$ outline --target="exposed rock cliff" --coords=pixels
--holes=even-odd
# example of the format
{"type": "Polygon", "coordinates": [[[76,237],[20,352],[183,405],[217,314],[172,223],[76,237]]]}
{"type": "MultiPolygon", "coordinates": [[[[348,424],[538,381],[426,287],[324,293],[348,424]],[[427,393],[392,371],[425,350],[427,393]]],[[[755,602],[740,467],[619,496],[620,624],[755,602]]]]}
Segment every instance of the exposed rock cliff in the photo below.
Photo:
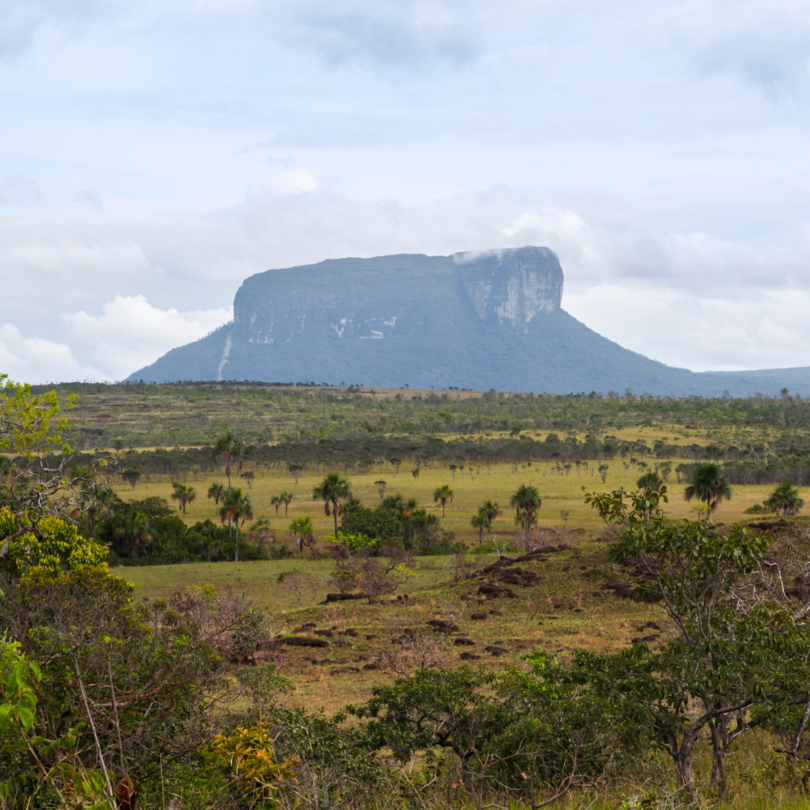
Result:
{"type": "Polygon", "coordinates": [[[429,328],[431,309],[425,300],[441,294],[457,296],[459,286],[465,291],[470,310],[484,323],[524,330],[538,313],[559,310],[563,286],[563,272],[555,255],[546,248],[525,248],[474,254],[458,254],[448,257],[400,256],[332,261],[310,266],[268,271],[247,279],[237,293],[234,304],[234,338],[255,345],[290,344],[311,336],[336,341],[376,341],[429,328]]]}
{"type": "Polygon", "coordinates": [[[539,313],[555,311],[560,308],[564,281],[562,269],[556,256],[548,248],[528,247],[520,249],[493,251],[475,254],[456,254],[451,257],[456,263],[458,274],[463,283],[472,306],[479,319],[489,324],[506,325],[526,331],[528,325],[539,313]]]}

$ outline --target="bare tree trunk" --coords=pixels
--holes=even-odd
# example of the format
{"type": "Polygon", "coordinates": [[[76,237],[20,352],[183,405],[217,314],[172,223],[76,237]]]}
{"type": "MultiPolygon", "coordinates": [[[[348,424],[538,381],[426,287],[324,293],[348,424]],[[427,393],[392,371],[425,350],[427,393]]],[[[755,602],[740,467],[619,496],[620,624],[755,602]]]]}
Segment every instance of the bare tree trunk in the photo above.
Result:
{"type": "Polygon", "coordinates": [[[676,783],[678,791],[690,805],[699,805],[699,799],[694,780],[693,765],[693,753],[699,729],[690,729],[685,732],[683,740],[673,756],[676,772],[676,783]]]}
{"type": "Polygon", "coordinates": [[[725,766],[725,752],[728,728],[731,719],[727,714],[709,721],[712,744],[712,758],[711,785],[718,789],[719,798],[724,799],[728,794],[728,778],[725,766]]]}

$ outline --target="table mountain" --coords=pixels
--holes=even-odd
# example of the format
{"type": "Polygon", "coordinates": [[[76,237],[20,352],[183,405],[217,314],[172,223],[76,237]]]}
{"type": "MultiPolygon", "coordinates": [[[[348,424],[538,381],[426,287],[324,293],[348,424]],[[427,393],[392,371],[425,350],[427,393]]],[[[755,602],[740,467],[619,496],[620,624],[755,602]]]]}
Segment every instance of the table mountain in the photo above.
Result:
{"type": "Polygon", "coordinates": [[[440,257],[409,255],[331,260],[308,266],[265,271],[246,279],[235,296],[233,321],[200,340],[171,351],[151,365],[132,374],[129,379],[159,382],[217,379],[359,384],[377,387],[445,388],[451,385],[472,389],[554,393],[626,391],[664,395],[776,394],[784,387],[803,395],[810,394],[810,369],[696,373],[668,366],[628,350],[592,331],[561,308],[564,278],[557,256],[545,247],[528,247],[440,257]]]}

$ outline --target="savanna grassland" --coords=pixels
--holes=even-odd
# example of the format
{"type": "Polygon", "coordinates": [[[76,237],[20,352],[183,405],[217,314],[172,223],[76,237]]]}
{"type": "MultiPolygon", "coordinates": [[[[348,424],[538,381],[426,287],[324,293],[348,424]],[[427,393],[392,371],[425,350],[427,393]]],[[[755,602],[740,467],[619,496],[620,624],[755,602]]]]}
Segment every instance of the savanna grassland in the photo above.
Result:
{"type": "MultiPolygon", "coordinates": [[[[69,438],[82,487],[94,468],[110,485],[82,506],[78,529],[109,547],[114,573],[133,584],[135,603],[162,633],[187,620],[216,638],[232,707],[207,713],[205,723],[244,736],[248,720],[260,730],[267,715],[276,718],[277,750],[318,765],[298,773],[312,789],[288,785],[284,806],[319,806],[318,785],[351,807],[532,806],[561,790],[560,807],[668,807],[688,803],[728,807],[802,807],[803,750],[791,759],[773,750],[806,698],[805,666],[792,651],[810,647],[801,617],[768,629],[796,600],[809,600],[810,523],[800,512],[784,518],[762,506],[779,483],[802,485],[810,476],[810,403],[794,396],[679,400],[619,394],[552,397],[459,391],[358,390],[245,384],[62,386],[60,398],[76,389],[69,438]],[[710,642],[741,670],[719,678],[718,694],[743,692],[761,674],[790,698],[756,698],[758,706],[785,715],[782,727],[769,716],[738,741],[711,748],[706,727],[697,734],[692,782],[662,753],[667,725],[653,726],[663,704],[682,735],[698,706],[691,681],[658,696],[686,655],[700,673],[713,653],[684,646],[672,608],[648,593],[633,543],[663,539],[696,569],[722,597],[711,602],[726,609],[730,592],[760,564],[765,579],[775,558],[793,590],[758,624],[745,624],[760,608],[755,599],[738,615],[722,614],[735,630],[710,642]],[[333,472],[349,483],[340,500],[370,519],[386,511],[400,515],[385,545],[331,537],[335,518],[312,493],[333,472]],[[638,478],[651,472],[665,481],[667,501],[654,493],[631,508],[650,535],[617,518],[607,522],[585,500],[590,493],[609,511],[611,492],[637,490],[638,478]],[[698,465],[716,462],[732,497],[720,500],[709,528],[684,495],[698,465]],[[233,562],[233,535],[211,487],[228,488],[228,469],[233,487],[250,500],[240,525],[240,562],[233,562]],[[527,548],[510,499],[523,486],[534,487],[540,499],[527,548]],[[369,562],[384,588],[342,587],[369,562]],[[482,538],[470,522],[486,500],[500,506],[482,538]],[[239,440],[230,460],[214,443],[229,432],[239,440]],[[415,718],[424,708],[437,727],[425,738],[415,718]],[[313,534],[300,553],[295,541],[304,519],[313,534]],[[396,785],[401,794],[369,793],[372,784],[396,785]],[[534,763],[526,774],[508,761],[529,755],[534,763]],[[423,534],[408,534],[409,519],[418,517],[423,534]],[[445,486],[452,490],[444,505],[435,496],[445,486]],[[384,763],[385,777],[362,769],[384,763]]],[[[162,808],[167,794],[182,796],[189,807],[208,806],[206,781],[178,766],[150,794],[162,808]]],[[[245,801],[231,758],[218,778],[231,807],[245,801]]],[[[688,618],[692,596],[678,591],[695,572],[665,580],[688,618]]],[[[272,797],[286,778],[274,763],[272,797]]],[[[103,703],[105,668],[96,687],[103,703]]]]}
{"type": "MultiPolygon", "coordinates": [[[[542,499],[532,541],[572,546],[530,566],[540,577],[538,584],[520,590],[520,599],[503,601],[502,616],[460,625],[478,647],[501,646],[509,650],[496,658],[484,652],[483,662],[497,669],[534,646],[561,653],[576,647],[607,651],[626,646],[658,609],[619,599],[605,590],[605,524],[585,502],[584,493],[634,489],[642,473],[663,468],[670,498],[663,511],[672,519],[694,518],[694,504],[684,500],[687,467],[701,459],[755,454],[767,459],[769,445],[785,439],[787,423],[804,422],[804,401],[785,399],[671,401],[640,397],[526,397],[462,391],[368,391],[208,385],[204,386],[120,386],[81,391],[73,423],[122,437],[115,452],[123,465],[155,458],[154,446],[131,451],[120,447],[182,433],[202,450],[187,464],[182,447],[160,449],[156,454],[177,466],[174,471],[146,473],[134,488],[119,480],[113,488],[125,502],[154,496],[170,500],[174,481],[182,480],[197,492],[181,518],[188,527],[208,519],[220,524],[217,505],[204,495],[212,483],[227,484],[224,461],[212,459],[206,446],[231,425],[249,437],[274,436],[268,447],[287,451],[276,459],[263,459],[261,451],[248,448],[240,470],[253,474],[251,479],[232,478],[253,503],[253,519],[266,518],[277,541],[293,547],[289,526],[296,517],[310,517],[323,550],[334,523],[311,493],[328,471],[340,470],[363,505],[374,508],[382,499],[377,482],[384,481],[384,493],[413,498],[467,549],[468,569],[495,561],[492,551],[477,557],[479,535],[469,522],[484,500],[496,501],[502,510],[483,537],[485,550],[496,540],[522,547],[522,533],[508,500],[521,484],[535,485],[542,499]],[[515,458],[501,461],[481,453],[473,460],[426,450],[431,442],[483,447],[499,444],[498,452],[515,458]],[[356,448],[403,437],[414,447],[411,458],[382,444],[377,459],[353,455],[356,448]],[[554,457],[532,461],[519,455],[530,444],[543,448],[550,434],[563,436],[564,445],[553,450],[554,457]],[[332,462],[317,458],[317,446],[329,448],[329,435],[345,451],[332,462]],[[447,484],[454,494],[444,507],[432,498],[436,488],[447,484]],[[277,510],[270,500],[285,490],[294,498],[277,510]],[[316,456],[290,471],[290,459],[310,458],[313,440],[316,456]]],[[[349,627],[363,631],[336,656],[289,650],[285,657],[300,681],[297,699],[333,708],[368,691],[382,675],[361,668],[373,660],[380,643],[390,644],[392,618],[415,626],[449,613],[473,614],[475,602],[458,582],[459,557],[436,555],[418,558],[411,577],[397,590],[412,600],[389,607],[355,603],[317,606],[331,589],[332,561],[306,557],[238,563],[196,563],[118,568],[145,598],[166,598],[179,587],[208,583],[248,597],[273,613],[279,631],[311,621],[321,629],[349,627]],[[294,594],[277,583],[280,573],[305,570],[313,579],[304,609],[294,594]]],[[[726,523],[752,519],[744,510],[762,502],[773,488],[769,482],[734,487],[733,497],[720,506],[715,520],[726,523]]],[[[795,428],[796,436],[810,436],[810,427],[795,428]]],[[[468,648],[452,649],[452,661],[468,648]]]]}

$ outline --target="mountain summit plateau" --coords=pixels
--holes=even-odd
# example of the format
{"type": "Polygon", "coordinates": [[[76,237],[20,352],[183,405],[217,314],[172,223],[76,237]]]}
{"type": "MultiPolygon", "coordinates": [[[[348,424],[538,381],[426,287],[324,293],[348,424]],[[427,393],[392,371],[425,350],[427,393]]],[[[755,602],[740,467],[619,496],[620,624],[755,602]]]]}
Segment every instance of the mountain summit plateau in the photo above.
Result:
{"type": "Polygon", "coordinates": [[[549,393],[626,391],[659,395],[748,395],[758,392],[775,395],[784,387],[803,395],[810,394],[810,368],[698,373],[670,367],[626,349],[592,331],[561,308],[564,274],[555,253],[545,247],[526,247],[438,257],[405,254],[364,259],[348,258],[259,273],[245,280],[235,295],[233,320],[199,341],[177,348],[130,376],[129,381],[239,380],[348,383],[377,387],[445,388],[451,385],[473,389],[549,393]]]}

